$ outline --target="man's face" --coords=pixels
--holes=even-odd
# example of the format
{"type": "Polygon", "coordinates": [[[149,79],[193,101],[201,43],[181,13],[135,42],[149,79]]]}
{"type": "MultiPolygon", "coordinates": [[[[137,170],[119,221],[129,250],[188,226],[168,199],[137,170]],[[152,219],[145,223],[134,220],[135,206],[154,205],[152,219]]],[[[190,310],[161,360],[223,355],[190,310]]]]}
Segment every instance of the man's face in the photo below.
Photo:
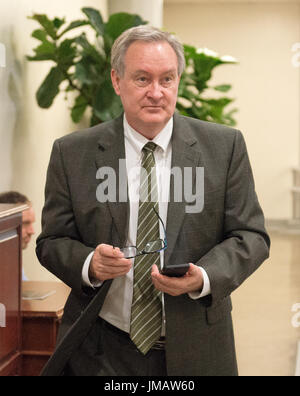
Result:
{"type": "Polygon", "coordinates": [[[125,56],[125,69],[124,76],[118,76],[115,70],[112,70],[112,80],[115,91],[121,98],[128,123],[133,128],[150,139],[160,132],[173,115],[175,110],[180,79],[178,72],[178,62],[176,54],[172,47],[166,42],[155,42],[151,43],[139,41],[135,41],[128,49],[125,56]]]}
{"type": "Polygon", "coordinates": [[[30,209],[24,211],[22,217],[22,249],[26,249],[30,241],[32,236],[35,232],[34,227],[35,219],[35,215],[34,211],[32,207],[28,208],[30,209]]]}

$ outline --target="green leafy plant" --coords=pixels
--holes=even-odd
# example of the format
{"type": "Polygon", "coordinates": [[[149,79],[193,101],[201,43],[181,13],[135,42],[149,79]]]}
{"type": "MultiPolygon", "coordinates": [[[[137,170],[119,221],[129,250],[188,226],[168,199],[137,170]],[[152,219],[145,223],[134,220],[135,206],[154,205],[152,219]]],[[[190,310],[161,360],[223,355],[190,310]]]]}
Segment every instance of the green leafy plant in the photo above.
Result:
{"type": "Polygon", "coordinates": [[[113,14],[105,24],[100,12],[92,8],[82,8],[86,18],[66,24],[65,19],[55,18],[51,20],[45,15],[35,14],[30,18],[40,23],[40,28],[33,31],[32,36],[42,43],[34,49],[35,55],[26,57],[30,61],[53,61],[54,65],[40,86],[36,94],[38,105],[42,108],[49,108],[60,91],[63,83],[65,92],[75,92],[75,100],[71,112],[72,119],[76,124],[81,120],[87,108],[91,108],[91,125],[112,119],[121,113],[122,107],[120,99],[114,92],[110,78],[110,55],[112,44],[121,33],[128,28],[146,23],[137,15],[123,13],[113,14]],[[94,34],[94,41],[92,45],[85,31],[74,37],[70,37],[70,31],[84,26],[91,28],[94,34]]]}
{"type": "Polygon", "coordinates": [[[198,49],[189,45],[184,45],[185,57],[187,66],[182,76],[179,88],[177,107],[181,114],[200,119],[232,126],[236,125],[233,115],[238,110],[235,108],[227,111],[227,107],[235,100],[223,95],[233,88],[228,84],[224,84],[210,87],[209,82],[212,77],[213,69],[221,65],[238,63],[232,56],[225,56],[221,57],[213,51],[206,49],[198,49]],[[208,96],[213,93],[213,97],[208,96]]]}
{"type": "MultiPolygon", "coordinates": [[[[40,27],[32,32],[32,36],[41,43],[33,50],[35,55],[26,57],[30,61],[52,61],[53,65],[36,93],[37,102],[40,107],[46,109],[51,107],[55,98],[60,92],[73,93],[74,102],[71,108],[71,117],[74,123],[79,123],[88,108],[91,112],[90,121],[91,125],[107,121],[121,114],[122,106],[120,99],[114,92],[110,77],[110,55],[113,42],[124,31],[129,28],[147,23],[140,16],[126,13],[119,13],[111,15],[106,23],[104,22],[100,12],[92,8],[82,8],[85,18],[68,23],[64,19],[56,18],[50,19],[45,14],[35,14],[30,18],[39,23],[40,27]],[[78,27],[87,27],[82,29],[79,35],[71,36],[78,27]]],[[[203,93],[209,88],[207,83],[211,77],[213,68],[222,64],[231,63],[204,53],[199,53],[195,47],[185,45],[185,54],[188,67],[184,73],[180,84],[178,104],[177,108],[183,114],[205,120],[218,122],[233,125],[234,121],[232,117],[233,112],[225,113],[225,107],[233,101],[228,98],[210,99],[204,98],[203,93]]],[[[228,92],[231,86],[223,85],[214,89],[223,92],[228,92]]]]}

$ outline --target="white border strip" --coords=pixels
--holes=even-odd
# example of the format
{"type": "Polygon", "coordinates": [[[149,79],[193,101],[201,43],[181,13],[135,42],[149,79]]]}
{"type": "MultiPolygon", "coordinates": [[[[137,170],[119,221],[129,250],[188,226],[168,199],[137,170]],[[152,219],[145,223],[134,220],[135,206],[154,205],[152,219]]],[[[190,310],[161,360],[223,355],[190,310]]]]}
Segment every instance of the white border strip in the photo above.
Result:
{"type": "Polygon", "coordinates": [[[296,361],[296,365],[295,376],[299,376],[300,378],[300,341],[298,341],[297,356],[296,361]]]}
{"type": "Polygon", "coordinates": [[[0,234],[0,244],[6,242],[10,240],[18,237],[17,231],[15,230],[11,230],[13,231],[9,231],[2,234],[0,234]]]}
{"type": "Polygon", "coordinates": [[[0,67],[6,67],[6,49],[4,44],[2,43],[0,43],[0,67]]]}

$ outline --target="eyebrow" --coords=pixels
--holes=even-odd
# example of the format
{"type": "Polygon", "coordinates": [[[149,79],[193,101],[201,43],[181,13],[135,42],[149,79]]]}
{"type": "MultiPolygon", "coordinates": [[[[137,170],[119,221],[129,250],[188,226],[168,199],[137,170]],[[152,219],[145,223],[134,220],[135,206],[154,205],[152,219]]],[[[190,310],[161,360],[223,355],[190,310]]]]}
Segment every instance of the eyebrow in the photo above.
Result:
{"type": "MultiPolygon", "coordinates": [[[[136,76],[140,74],[145,74],[149,75],[152,73],[145,70],[141,69],[136,71],[131,75],[136,76]]],[[[177,74],[177,69],[170,69],[162,73],[162,75],[171,74],[177,74]]]]}

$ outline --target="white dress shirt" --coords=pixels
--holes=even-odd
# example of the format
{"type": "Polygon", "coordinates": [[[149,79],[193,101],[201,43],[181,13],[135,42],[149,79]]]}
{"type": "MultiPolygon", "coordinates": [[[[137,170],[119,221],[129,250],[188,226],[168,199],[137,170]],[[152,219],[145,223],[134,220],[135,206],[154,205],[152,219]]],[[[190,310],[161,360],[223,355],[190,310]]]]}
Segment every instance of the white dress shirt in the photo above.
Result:
{"type": "MultiPolygon", "coordinates": [[[[136,242],[139,202],[140,171],[142,159],[142,150],[144,146],[149,140],[130,127],[124,114],[124,131],[127,175],[128,181],[128,192],[130,209],[129,230],[126,246],[135,246],[136,242]]],[[[133,285],[134,265],[131,269],[125,276],[114,279],[106,297],[104,303],[100,312],[100,316],[108,322],[122,330],[129,333],[130,327],[131,308],[133,292],[133,285]]],[[[173,129],[173,118],[171,118],[167,124],[159,134],[152,141],[158,145],[154,153],[156,165],[157,181],[157,186],[159,201],[159,214],[165,225],[167,224],[167,215],[169,196],[170,179],[172,152],[171,138],[173,129]]],[[[189,293],[190,298],[196,299],[206,296],[211,292],[209,279],[205,270],[200,267],[204,280],[204,285],[201,292],[189,293]]],[[[82,274],[84,284],[93,287],[101,286],[101,282],[91,284],[88,276],[89,266],[93,255],[93,251],[87,258],[84,264],[82,274]]],[[[160,225],[160,237],[164,240],[164,233],[162,225],[160,225]]],[[[164,257],[163,251],[161,254],[161,267],[163,267],[164,257]]],[[[165,327],[163,321],[163,326],[162,335],[164,335],[165,327]]]]}

